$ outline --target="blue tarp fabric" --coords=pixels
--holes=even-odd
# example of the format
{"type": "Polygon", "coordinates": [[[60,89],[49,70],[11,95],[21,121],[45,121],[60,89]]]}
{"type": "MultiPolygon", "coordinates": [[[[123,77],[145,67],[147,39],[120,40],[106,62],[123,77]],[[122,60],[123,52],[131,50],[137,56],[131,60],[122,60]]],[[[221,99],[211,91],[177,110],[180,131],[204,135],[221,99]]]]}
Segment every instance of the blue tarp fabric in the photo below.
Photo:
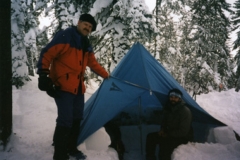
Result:
{"type": "Polygon", "coordinates": [[[169,90],[173,88],[177,88],[183,92],[183,99],[188,105],[193,115],[193,121],[199,123],[213,125],[223,125],[223,124],[211,116],[196,103],[192,98],[157,60],[147,51],[143,45],[137,42],[132,47],[119,63],[113,71],[110,78],[104,81],[99,88],[88,100],[85,104],[84,117],[81,127],[81,133],[78,141],[80,145],[86,138],[103,126],[121,112],[130,108],[129,111],[135,112],[139,112],[139,108],[135,110],[131,108],[141,106],[143,116],[145,112],[149,108],[156,108],[161,109],[164,104],[167,100],[169,90]]]}

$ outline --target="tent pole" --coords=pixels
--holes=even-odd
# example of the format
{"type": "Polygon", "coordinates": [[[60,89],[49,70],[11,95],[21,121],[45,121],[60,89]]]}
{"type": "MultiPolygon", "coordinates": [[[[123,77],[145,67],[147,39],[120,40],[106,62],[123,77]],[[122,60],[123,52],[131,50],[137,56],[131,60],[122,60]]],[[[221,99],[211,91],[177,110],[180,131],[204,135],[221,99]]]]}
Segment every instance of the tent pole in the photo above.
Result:
{"type": "Polygon", "coordinates": [[[140,141],[141,153],[143,157],[143,150],[142,137],[142,108],[141,101],[141,97],[139,97],[139,122],[140,136],[140,141]]]}

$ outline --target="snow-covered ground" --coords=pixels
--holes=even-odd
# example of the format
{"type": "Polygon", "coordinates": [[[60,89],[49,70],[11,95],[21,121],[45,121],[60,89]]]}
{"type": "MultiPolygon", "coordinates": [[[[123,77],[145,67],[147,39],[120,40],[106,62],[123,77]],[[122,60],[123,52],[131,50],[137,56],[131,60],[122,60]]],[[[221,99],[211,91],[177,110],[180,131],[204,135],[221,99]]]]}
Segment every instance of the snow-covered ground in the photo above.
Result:
{"type": "MultiPolygon", "coordinates": [[[[21,89],[13,88],[13,133],[6,149],[0,148],[0,160],[51,160],[53,153],[53,147],[51,146],[53,133],[55,127],[56,111],[54,100],[43,92],[39,91],[37,87],[37,77],[31,77],[32,81],[30,82],[21,89]]],[[[240,135],[240,92],[236,92],[232,89],[228,91],[214,92],[204,95],[197,96],[197,101],[201,107],[202,107],[217,119],[228,125],[228,127],[219,127],[212,131],[210,137],[209,142],[203,143],[189,143],[186,145],[182,145],[177,148],[172,155],[172,159],[177,160],[240,160],[240,141],[236,141],[232,128],[240,135]]],[[[101,128],[78,147],[87,155],[87,160],[119,160],[116,151],[108,146],[111,142],[104,128],[101,128]]],[[[140,142],[139,127],[135,126],[131,127],[121,127],[123,141],[125,145],[126,152],[124,156],[124,160],[135,160],[142,159],[139,155],[144,155],[143,151],[139,150],[142,144],[140,142]],[[130,137],[134,135],[134,139],[130,137]]],[[[98,85],[94,84],[88,88],[86,95],[87,100],[96,89],[98,85]]],[[[150,132],[154,130],[154,126],[146,126],[142,125],[141,127],[150,132]]],[[[144,140],[145,133],[141,136],[144,140]]]]}

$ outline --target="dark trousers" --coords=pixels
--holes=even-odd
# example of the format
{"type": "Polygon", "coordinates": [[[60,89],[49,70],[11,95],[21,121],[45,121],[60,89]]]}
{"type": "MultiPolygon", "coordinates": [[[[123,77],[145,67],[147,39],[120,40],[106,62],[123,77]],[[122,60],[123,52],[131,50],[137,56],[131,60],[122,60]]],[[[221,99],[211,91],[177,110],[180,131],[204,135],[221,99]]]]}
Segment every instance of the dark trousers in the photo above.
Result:
{"type": "Polygon", "coordinates": [[[83,118],[84,100],[84,93],[83,95],[80,91],[77,95],[75,95],[71,93],[59,90],[58,93],[59,96],[56,98],[55,99],[56,104],[58,109],[58,116],[56,122],[57,122],[57,126],[62,126],[66,127],[71,128],[74,120],[80,120],[83,118]]]}
{"type": "Polygon", "coordinates": [[[58,116],[56,120],[57,123],[56,126],[53,139],[54,143],[54,154],[53,159],[56,160],[67,160],[68,158],[68,153],[73,152],[77,150],[77,140],[79,135],[80,129],[79,131],[81,119],[83,118],[84,100],[84,96],[81,92],[76,95],[72,94],[68,92],[58,90],[58,96],[55,100],[57,106],[58,112],[58,116]]]}
{"type": "Polygon", "coordinates": [[[169,160],[171,159],[171,155],[174,149],[181,144],[186,144],[187,142],[187,140],[183,138],[166,137],[162,137],[158,135],[158,132],[152,132],[154,133],[150,133],[147,135],[146,146],[146,160],[156,160],[155,152],[156,150],[157,145],[159,145],[159,152],[158,157],[159,155],[159,160],[169,160]]]}

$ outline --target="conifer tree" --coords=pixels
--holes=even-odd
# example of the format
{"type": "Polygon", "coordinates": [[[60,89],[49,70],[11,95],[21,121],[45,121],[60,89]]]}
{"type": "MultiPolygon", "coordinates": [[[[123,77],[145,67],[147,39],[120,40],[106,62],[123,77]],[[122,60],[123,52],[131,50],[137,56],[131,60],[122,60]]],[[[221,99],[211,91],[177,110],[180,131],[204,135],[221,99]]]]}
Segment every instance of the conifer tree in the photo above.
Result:
{"type": "Polygon", "coordinates": [[[178,44],[180,54],[178,58],[180,62],[178,63],[178,67],[175,67],[179,70],[175,70],[178,76],[176,76],[177,81],[189,92],[187,93],[191,93],[192,89],[192,83],[191,79],[187,79],[186,75],[191,68],[191,63],[193,62],[191,56],[193,55],[191,55],[193,48],[193,44],[189,43],[189,38],[191,37],[192,21],[191,17],[191,13],[189,10],[189,4],[187,3],[178,3],[177,8],[179,8],[179,9],[174,11],[178,13],[178,20],[176,28],[177,28],[177,32],[176,37],[178,44]]]}
{"type": "Polygon", "coordinates": [[[73,3],[70,3],[73,1],[57,0],[53,2],[54,8],[55,19],[54,22],[52,26],[53,27],[53,31],[56,32],[60,30],[68,28],[70,26],[74,25],[74,22],[76,22],[76,19],[79,19],[75,17],[75,15],[77,12],[76,8],[74,7],[73,3]]]}
{"type": "Polygon", "coordinates": [[[11,7],[12,11],[11,20],[12,33],[11,37],[12,51],[12,82],[16,87],[20,87],[24,85],[25,81],[26,81],[30,80],[28,70],[28,65],[26,51],[26,47],[23,40],[24,40],[25,34],[25,25],[27,21],[27,5],[25,1],[23,0],[19,1],[17,0],[13,0],[12,3],[11,7]]]}
{"type": "MultiPolygon", "coordinates": [[[[29,80],[28,74],[34,74],[34,60],[38,59],[38,55],[40,51],[52,38],[47,31],[52,31],[53,36],[59,29],[64,29],[72,25],[76,25],[80,14],[85,13],[89,13],[94,16],[98,24],[97,29],[90,37],[97,59],[105,68],[111,72],[130,48],[137,41],[145,45],[150,52],[188,91],[201,92],[205,93],[212,90],[217,90],[220,83],[224,85],[225,89],[231,88],[233,84],[232,62],[230,56],[230,52],[227,43],[230,23],[221,10],[226,10],[230,12],[229,5],[225,0],[218,1],[214,0],[210,1],[206,0],[201,1],[185,0],[180,1],[160,0],[155,1],[158,5],[153,16],[148,10],[143,0],[119,0],[111,1],[91,0],[69,0],[71,1],[58,0],[54,1],[48,0],[41,1],[37,0],[29,1],[23,0],[19,1],[13,0],[12,28],[14,27],[12,35],[13,53],[13,84],[20,86],[24,84],[24,81],[29,80]],[[52,16],[52,24],[39,31],[37,17],[44,14],[49,17],[52,16]],[[191,13],[185,10],[186,5],[192,7],[191,13]],[[178,22],[174,20],[172,15],[176,15],[180,17],[178,22]],[[21,39],[25,39],[25,44],[21,39]]],[[[101,82],[101,78],[87,71],[88,78],[95,78],[101,82]]],[[[236,41],[234,46],[238,46],[236,41]]]]}
{"type": "Polygon", "coordinates": [[[75,3],[80,10],[81,13],[89,13],[91,8],[94,8],[93,5],[96,0],[76,0],[78,1],[75,0],[76,3],[75,3]]]}
{"type": "Polygon", "coordinates": [[[195,54],[191,54],[194,53],[194,45],[191,40],[192,36],[191,31],[192,27],[191,18],[190,12],[186,12],[180,19],[178,24],[180,32],[179,35],[181,38],[179,41],[179,46],[181,55],[183,60],[181,64],[182,64],[181,73],[182,75],[179,81],[184,88],[190,93],[194,90],[193,88],[195,80],[192,79],[194,78],[190,78],[187,76],[189,73],[193,73],[191,71],[195,64],[194,58],[195,54]]]}
{"type": "Polygon", "coordinates": [[[39,14],[38,9],[39,9],[38,7],[36,11],[36,5],[35,7],[36,1],[32,0],[33,1],[29,1],[26,3],[27,7],[27,14],[26,21],[24,26],[25,30],[24,41],[25,42],[24,44],[26,48],[27,61],[28,71],[29,75],[34,76],[35,73],[34,72],[36,57],[38,53],[37,50],[36,39],[38,32],[38,28],[39,22],[38,18],[39,14]]]}
{"type": "Polygon", "coordinates": [[[11,21],[12,31],[12,38],[11,36],[12,44],[12,60],[13,66],[12,64],[13,79],[12,83],[17,87],[21,87],[25,82],[30,80],[29,75],[34,75],[34,68],[36,59],[38,52],[36,42],[36,38],[38,34],[38,27],[39,23],[38,18],[40,14],[47,5],[49,0],[40,1],[32,0],[33,1],[21,0],[22,1],[13,0],[11,5],[12,9],[11,21]]]}
{"type": "Polygon", "coordinates": [[[230,50],[226,43],[229,37],[228,36],[230,24],[229,19],[225,15],[223,11],[224,10],[231,12],[230,5],[223,0],[211,0],[213,1],[205,0],[200,1],[194,1],[192,8],[192,23],[193,28],[191,32],[193,34],[193,38],[190,40],[194,50],[192,50],[191,61],[192,61],[190,69],[186,77],[192,81],[193,83],[194,92],[197,94],[204,93],[214,90],[218,90],[219,85],[222,84],[226,90],[227,89],[233,87],[233,80],[232,63],[230,55],[230,50]]]}
{"type": "Polygon", "coordinates": [[[186,45],[184,41],[186,38],[186,32],[190,32],[186,30],[189,26],[189,13],[187,13],[185,4],[181,1],[170,1],[166,0],[161,2],[160,8],[158,12],[154,11],[156,15],[157,29],[158,27],[159,33],[157,39],[156,38],[157,46],[153,49],[157,51],[156,52],[155,58],[164,66],[181,85],[185,87],[185,73],[187,69],[186,67],[185,60],[186,56],[185,55],[185,49],[190,49],[186,45]]]}
{"type": "Polygon", "coordinates": [[[236,75],[237,79],[240,79],[240,30],[239,32],[240,28],[240,18],[239,20],[240,14],[240,0],[236,0],[235,4],[234,2],[233,9],[234,7],[235,11],[232,17],[233,23],[234,26],[233,31],[237,30],[237,37],[235,41],[234,40],[234,44],[233,49],[236,50],[236,54],[234,58],[234,59],[236,62],[237,68],[236,75]]]}
{"type": "MultiPolygon", "coordinates": [[[[158,16],[161,9],[161,6],[162,0],[156,0],[156,5],[154,11],[153,9],[153,13],[152,13],[155,19],[156,23],[156,27],[160,26],[159,25],[159,20],[158,16]]],[[[154,57],[156,57],[157,51],[157,45],[158,47],[157,42],[157,36],[153,37],[155,38],[154,41],[154,51],[151,51],[154,53],[154,57]]]]}
{"type": "Polygon", "coordinates": [[[150,38],[156,34],[156,28],[154,25],[154,21],[143,0],[135,0],[131,1],[127,0],[117,0],[119,1],[114,1],[107,6],[96,14],[95,18],[97,19],[99,26],[98,30],[92,35],[96,38],[93,41],[96,47],[95,51],[98,58],[101,64],[105,64],[105,68],[108,68],[110,72],[112,71],[121,59],[135,42],[140,42],[145,44],[145,42],[149,42],[150,38]]]}
{"type": "Polygon", "coordinates": [[[175,72],[180,69],[178,68],[182,65],[180,63],[181,61],[181,56],[179,51],[176,26],[177,28],[177,22],[173,19],[174,17],[172,16],[173,10],[167,5],[169,4],[164,3],[156,16],[157,20],[158,18],[158,23],[157,27],[159,31],[156,40],[157,43],[155,57],[158,61],[162,63],[165,68],[177,79],[178,75],[178,72],[175,72]]]}

